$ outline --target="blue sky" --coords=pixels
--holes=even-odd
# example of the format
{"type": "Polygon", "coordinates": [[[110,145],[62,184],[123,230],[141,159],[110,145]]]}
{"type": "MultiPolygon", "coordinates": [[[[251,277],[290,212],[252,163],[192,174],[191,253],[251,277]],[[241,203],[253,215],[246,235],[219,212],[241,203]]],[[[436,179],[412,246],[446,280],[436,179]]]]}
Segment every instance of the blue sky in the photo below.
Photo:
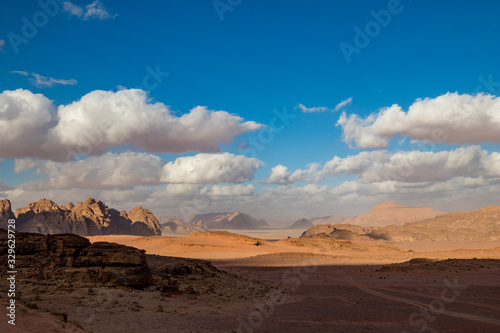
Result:
{"type": "Polygon", "coordinates": [[[498,193],[498,154],[500,71],[498,60],[500,49],[499,1],[342,1],[155,1],[140,3],[129,1],[50,1],[4,2],[0,5],[0,93],[0,110],[11,110],[16,116],[0,113],[0,127],[6,137],[0,147],[0,195],[11,200],[16,208],[45,196],[61,204],[94,196],[119,209],[129,209],[140,204],[158,213],[179,214],[238,209],[264,217],[290,219],[307,216],[362,213],[381,200],[391,200],[410,205],[429,205],[447,211],[478,208],[495,203],[492,194],[498,193]],[[175,140],[159,137],[176,131],[160,122],[144,123],[139,135],[130,128],[134,113],[150,116],[150,106],[158,102],[176,119],[203,105],[205,117],[214,117],[209,125],[185,123],[186,132],[175,140]],[[114,114],[112,128],[106,127],[89,154],[78,154],[78,169],[55,150],[86,141],[77,135],[95,129],[100,114],[105,119],[107,112],[114,114]],[[52,102],[46,126],[31,124],[32,139],[13,129],[24,124],[22,118],[43,120],[39,109],[26,111],[16,98],[34,106],[41,95],[52,102]],[[412,151],[421,153],[410,174],[396,179],[370,175],[399,168],[390,156],[412,151]],[[104,169],[128,153],[128,176],[119,172],[107,186],[90,186],[89,177],[112,177],[104,169]],[[470,158],[457,172],[437,163],[459,157],[470,158]],[[159,176],[151,180],[137,169],[154,160],[159,176]],[[427,179],[416,175],[442,166],[445,176],[427,179]],[[116,116],[131,97],[136,102],[124,119],[116,116]],[[414,115],[400,119],[419,98],[430,102],[416,105],[414,115]],[[356,156],[368,163],[364,167],[350,164],[346,156],[356,156]],[[77,130],[59,120],[75,119],[80,114],[77,130]],[[284,123],[274,120],[284,110],[292,116],[284,123]],[[399,115],[381,113],[395,104],[400,108],[399,115]],[[229,176],[209,178],[225,168],[230,168],[229,176]],[[44,153],[34,153],[25,146],[39,144],[44,153]],[[333,170],[324,167],[335,157],[340,159],[333,170]],[[102,110],[86,114],[92,105],[106,105],[102,110]],[[357,49],[346,58],[341,45],[357,49]],[[305,112],[296,106],[301,104],[308,109],[324,108],[317,112],[305,112]],[[437,141],[429,135],[436,129],[443,133],[437,141]],[[110,93],[103,97],[88,94],[101,90],[110,93]],[[192,169],[204,177],[179,172],[192,169]],[[7,91],[24,90],[7,98],[7,91]],[[344,112],[346,121],[343,125],[338,122],[344,112]],[[145,95],[133,93],[131,89],[140,89],[145,95]],[[80,178],[69,170],[87,175],[80,178]],[[428,140],[430,147],[417,143],[428,140]],[[309,163],[318,164],[307,172],[309,163]],[[79,100],[88,95],[87,104],[79,100]],[[60,173],[68,177],[55,180],[60,173]]]}

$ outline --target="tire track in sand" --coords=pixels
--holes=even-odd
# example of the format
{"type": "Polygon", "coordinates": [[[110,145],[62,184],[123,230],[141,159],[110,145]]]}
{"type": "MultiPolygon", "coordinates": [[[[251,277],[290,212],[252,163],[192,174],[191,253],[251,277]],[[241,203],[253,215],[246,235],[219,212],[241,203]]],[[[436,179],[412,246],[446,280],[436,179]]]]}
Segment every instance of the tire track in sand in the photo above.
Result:
{"type": "Polygon", "coordinates": [[[373,295],[391,300],[408,304],[427,310],[434,312],[437,312],[458,318],[467,319],[484,323],[500,326],[500,320],[473,315],[465,313],[456,312],[443,309],[439,311],[437,311],[430,306],[426,304],[420,302],[402,298],[400,297],[385,294],[374,290],[364,286],[356,282],[348,275],[344,275],[345,280],[352,285],[368,293],[373,295]]]}

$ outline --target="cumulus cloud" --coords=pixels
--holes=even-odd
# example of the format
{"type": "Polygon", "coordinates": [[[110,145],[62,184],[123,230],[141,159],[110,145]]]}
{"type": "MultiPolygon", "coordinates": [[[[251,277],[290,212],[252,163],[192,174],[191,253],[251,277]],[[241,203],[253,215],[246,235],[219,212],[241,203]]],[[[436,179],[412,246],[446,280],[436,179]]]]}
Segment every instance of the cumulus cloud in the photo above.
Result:
{"type": "MultiPolygon", "coordinates": [[[[64,162],[37,160],[26,158],[15,160],[15,172],[19,173],[33,168],[37,174],[47,174],[47,179],[28,182],[23,185],[24,189],[63,188],[110,189],[117,187],[128,187],[142,185],[176,184],[199,184],[240,183],[252,179],[257,169],[261,166],[262,162],[255,159],[244,156],[226,153],[222,154],[200,154],[189,157],[181,157],[173,162],[166,163],[157,155],[127,151],[119,154],[111,153],[96,157],[90,157],[80,161],[64,162]]],[[[215,187],[213,191],[220,191],[224,190],[215,187]]]]}
{"type": "Polygon", "coordinates": [[[55,125],[57,112],[56,108],[50,100],[41,94],[34,94],[26,90],[19,89],[14,91],[5,91],[0,94],[0,157],[20,157],[29,156],[37,158],[55,158],[60,153],[57,151],[44,151],[39,144],[47,140],[48,131],[55,125]]]}
{"type": "Polygon", "coordinates": [[[254,173],[261,167],[263,163],[255,158],[251,158],[241,155],[235,155],[228,153],[222,153],[218,154],[198,154],[194,156],[182,157],[177,158],[175,161],[167,163],[162,169],[161,182],[170,183],[214,184],[219,183],[241,183],[253,179],[254,173]]]}
{"type": "Polygon", "coordinates": [[[84,21],[93,19],[102,20],[113,18],[117,17],[117,14],[111,15],[101,1],[95,1],[90,4],[85,6],[85,9],[68,1],[63,4],[63,11],[67,12],[71,16],[75,16],[80,19],[84,21]]]}
{"type": "Polygon", "coordinates": [[[269,178],[263,181],[264,184],[291,185],[297,182],[306,181],[311,184],[315,184],[324,179],[326,175],[335,176],[353,176],[362,184],[376,183],[393,181],[399,183],[432,183],[446,181],[458,177],[493,179],[500,178],[500,153],[483,150],[480,146],[468,146],[449,151],[434,152],[430,151],[409,151],[389,152],[385,150],[366,151],[342,158],[337,156],[324,164],[323,168],[318,164],[310,164],[306,170],[299,169],[292,172],[285,166],[281,165],[275,166],[271,171],[269,178]]]}
{"type": "Polygon", "coordinates": [[[290,185],[296,182],[307,181],[313,183],[320,181],[323,177],[318,169],[320,165],[316,163],[308,164],[308,169],[305,170],[299,169],[291,173],[286,166],[278,165],[272,168],[269,178],[266,180],[262,181],[262,183],[267,184],[290,185]]]}
{"type": "Polygon", "coordinates": [[[31,73],[24,71],[11,71],[10,73],[22,75],[28,77],[28,81],[33,85],[39,88],[51,87],[58,84],[61,85],[76,85],[78,82],[74,79],[68,79],[70,80],[62,79],[56,79],[51,77],[47,77],[40,75],[36,73],[31,73]]]}
{"type": "Polygon", "coordinates": [[[361,183],[371,183],[387,181],[395,181],[409,183],[446,181],[455,177],[466,177],[475,178],[480,177],[493,178],[498,177],[500,165],[499,153],[495,152],[489,153],[478,146],[460,147],[451,151],[430,152],[414,151],[403,151],[395,153],[384,151],[361,152],[360,154],[343,158],[336,157],[324,165],[323,172],[330,175],[342,174],[355,175],[361,183]]]}
{"type": "Polygon", "coordinates": [[[92,157],[79,161],[67,162],[69,163],[26,159],[16,159],[15,164],[15,171],[19,172],[29,169],[36,168],[36,172],[40,174],[44,174],[48,173],[48,179],[41,181],[34,181],[29,184],[40,188],[73,188],[106,189],[116,187],[127,187],[139,185],[145,185],[160,184],[160,172],[164,163],[160,157],[151,154],[131,152],[125,152],[120,154],[108,153],[102,156],[96,157],[92,157]]]}
{"type": "Polygon", "coordinates": [[[229,196],[250,196],[254,194],[254,186],[250,184],[248,185],[236,184],[238,185],[215,185],[208,187],[203,187],[200,192],[203,196],[204,195],[212,197],[215,196],[215,197],[222,196],[228,197],[229,196]]]}
{"type": "Polygon", "coordinates": [[[388,108],[382,109],[378,113],[362,118],[355,114],[347,116],[344,112],[337,123],[342,127],[344,140],[352,148],[386,148],[390,140],[399,135],[409,137],[414,140],[423,141],[434,143],[459,144],[490,142],[500,143],[500,98],[492,95],[481,94],[473,95],[453,93],[448,93],[433,99],[427,98],[423,100],[419,99],[410,106],[407,112],[403,111],[400,106],[396,104],[388,108]]]}
{"type": "Polygon", "coordinates": [[[209,110],[205,107],[199,106],[179,117],[173,115],[169,108],[161,103],[151,101],[145,91],[137,89],[114,91],[94,91],[84,96],[79,100],[67,105],[56,106],[43,95],[20,89],[15,91],[5,91],[0,94],[0,157],[31,157],[58,160],[73,160],[85,155],[100,155],[112,148],[127,146],[148,152],[163,153],[182,153],[187,151],[218,152],[220,143],[229,143],[240,134],[258,129],[263,125],[250,121],[245,122],[241,117],[223,111],[209,110]]]}

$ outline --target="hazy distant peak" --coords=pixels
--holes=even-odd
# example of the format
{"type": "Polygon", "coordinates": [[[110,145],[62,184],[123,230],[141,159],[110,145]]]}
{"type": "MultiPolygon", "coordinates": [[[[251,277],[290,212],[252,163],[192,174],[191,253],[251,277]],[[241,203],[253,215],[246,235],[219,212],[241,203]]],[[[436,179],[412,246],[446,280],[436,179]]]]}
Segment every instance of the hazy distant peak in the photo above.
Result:
{"type": "Polygon", "coordinates": [[[372,208],[372,210],[382,209],[389,208],[399,208],[406,207],[392,201],[385,201],[381,203],[372,208]]]}

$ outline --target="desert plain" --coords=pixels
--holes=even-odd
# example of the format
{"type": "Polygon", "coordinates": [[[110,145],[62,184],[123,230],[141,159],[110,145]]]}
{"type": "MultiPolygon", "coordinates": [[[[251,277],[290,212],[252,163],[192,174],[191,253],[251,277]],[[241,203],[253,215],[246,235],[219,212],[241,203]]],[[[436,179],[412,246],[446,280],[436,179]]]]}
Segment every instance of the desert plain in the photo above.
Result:
{"type": "Polygon", "coordinates": [[[160,270],[164,262],[199,259],[210,262],[219,272],[210,277],[194,277],[184,281],[194,287],[194,291],[181,287],[175,292],[147,288],[143,290],[104,287],[86,288],[61,288],[51,285],[21,286],[21,303],[15,329],[2,324],[2,332],[474,332],[498,332],[500,328],[500,241],[426,241],[389,244],[382,240],[342,240],[327,238],[288,238],[285,232],[280,240],[244,236],[245,230],[237,234],[224,231],[210,231],[178,236],[93,236],[87,238],[93,243],[102,241],[122,244],[145,250],[149,267],[160,270]]]}

